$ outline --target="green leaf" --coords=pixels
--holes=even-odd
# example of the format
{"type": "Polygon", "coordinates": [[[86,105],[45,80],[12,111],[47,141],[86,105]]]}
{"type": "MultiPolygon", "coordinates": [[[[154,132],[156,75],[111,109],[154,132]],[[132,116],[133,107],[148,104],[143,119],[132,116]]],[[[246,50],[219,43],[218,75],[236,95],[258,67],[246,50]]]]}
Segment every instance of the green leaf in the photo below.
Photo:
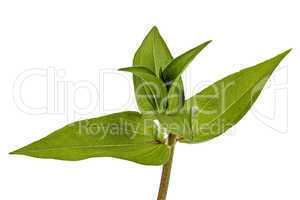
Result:
{"type": "Polygon", "coordinates": [[[279,64],[284,57],[291,51],[288,50],[272,58],[257,65],[240,71],[230,75],[208,87],[196,95],[186,101],[184,108],[184,111],[190,113],[193,135],[192,141],[184,140],[181,142],[192,143],[202,142],[218,136],[238,122],[247,112],[256,100],[271,74],[279,64]]]}
{"type": "Polygon", "coordinates": [[[177,57],[170,63],[168,65],[164,71],[163,70],[163,75],[164,81],[168,83],[171,82],[181,75],[191,61],[211,42],[212,41],[208,41],[204,43],[203,43],[196,47],[192,49],[177,57]]]}
{"type": "Polygon", "coordinates": [[[166,44],[160,34],[156,26],[154,26],[147,35],[143,41],[141,45],[135,54],[134,58],[133,63],[134,66],[139,65],[147,67],[150,70],[158,76],[160,75],[161,69],[165,69],[164,68],[168,63],[172,61],[172,56],[166,44]]]}
{"type": "MultiPolygon", "coordinates": [[[[143,66],[147,68],[151,71],[158,77],[160,77],[163,70],[168,63],[172,61],[172,56],[166,44],[160,34],[156,26],[154,26],[145,38],[135,54],[133,61],[133,66],[143,66]]],[[[152,101],[147,98],[143,98],[150,92],[145,87],[141,87],[144,83],[142,79],[134,75],[133,78],[135,92],[137,104],[141,112],[144,113],[151,111],[154,112],[156,111],[155,107],[152,101]]]]}
{"type": "Polygon", "coordinates": [[[167,112],[168,114],[172,114],[176,113],[183,107],[185,98],[184,95],[184,87],[182,82],[181,75],[188,65],[211,41],[208,41],[188,51],[174,59],[171,63],[169,63],[163,73],[164,81],[169,85],[170,85],[168,96],[168,105],[167,112]]]}
{"type": "Polygon", "coordinates": [[[20,154],[40,158],[49,158],[54,159],[75,161],[95,157],[113,157],[127,160],[147,165],[160,165],[166,163],[169,157],[170,151],[169,147],[156,141],[157,129],[152,120],[147,120],[140,114],[136,112],[124,112],[76,122],[66,126],[56,131],[44,138],[11,153],[14,154],[20,154]]]}
{"type": "Polygon", "coordinates": [[[158,78],[150,71],[147,68],[139,66],[140,67],[133,67],[118,69],[121,71],[125,71],[133,73],[133,74],[141,79],[143,84],[138,87],[141,87],[136,90],[137,94],[136,95],[138,99],[141,99],[146,98],[149,102],[154,103],[153,108],[160,113],[164,112],[166,107],[167,99],[166,101],[167,93],[167,89],[163,81],[158,78]],[[142,87],[145,92],[145,96],[140,96],[139,97],[140,93],[138,93],[139,89],[142,89],[142,87]]]}

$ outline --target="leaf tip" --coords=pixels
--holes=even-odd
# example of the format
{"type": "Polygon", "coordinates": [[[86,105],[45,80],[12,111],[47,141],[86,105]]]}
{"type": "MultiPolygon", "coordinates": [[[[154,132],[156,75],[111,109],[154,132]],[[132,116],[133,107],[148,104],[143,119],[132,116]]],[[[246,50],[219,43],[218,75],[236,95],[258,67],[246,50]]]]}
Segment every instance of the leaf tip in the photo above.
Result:
{"type": "Polygon", "coordinates": [[[126,72],[130,72],[130,67],[127,67],[123,68],[119,68],[118,71],[126,72]]]}
{"type": "Polygon", "coordinates": [[[290,53],[293,49],[294,48],[291,48],[287,50],[280,54],[281,55],[284,57],[290,53]]]}
{"type": "Polygon", "coordinates": [[[7,154],[12,155],[16,154],[15,151],[10,152],[7,154]]]}
{"type": "Polygon", "coordinates": [[[207,40],[209,41],[205,42],[207,44],[211,43],[213,40],[207,40]]]}
{"type": "Polygon", "coordinates": [[[9,152],[9,155],[13,155],[20,154],[22,153],[18,150],[20,149],[16,150],[15,150],[11,152],[9,152]]]}
{"type": "Polygon", "coordinates": [[[26,146],[25,146],[16,150],[9,152],[9,155],[27,155],[28,153],[27,149],[28,150],[27,146],[28,147],[30,145],[26,146]]]}
{"type": "Polygon", "coordinates": [[[209,44],[213,41],[211,40],[209,40],[205,42],[200,44],[201,45],[196,46],[193,50],[199,53],[202,49],[203,49],[209,44]]]}
{"type": "Polygon", "coordinates": [[[211,40],[209,40],[205,42],[201,45],[199,45],[203,47],[201,48],[204,48],[213,41],[211,40]]]}
{"type": "Polygon", "coordinates": [[[151,29],[151,33],[153,31],[154,32],[158,32],[158,28],[155,24],[151,29]]]}
{"type": "Polygon", "coordinates": [[[269,60],[269,61],[273,61],[273,62],[277,63],[277,65],[287,56],[292,49],[292,48],[289,49],[277,55],[269,60]]]}

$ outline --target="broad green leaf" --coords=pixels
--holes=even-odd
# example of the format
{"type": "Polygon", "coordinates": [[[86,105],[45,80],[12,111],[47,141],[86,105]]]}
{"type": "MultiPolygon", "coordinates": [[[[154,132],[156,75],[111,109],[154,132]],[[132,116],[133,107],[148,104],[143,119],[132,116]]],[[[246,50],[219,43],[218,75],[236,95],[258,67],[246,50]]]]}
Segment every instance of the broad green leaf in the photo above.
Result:
{"type": "MultiPolygon", "coordinates": [[[[154,102],[155,104],[155,110],[161,113],[165,111],[166,105],[167,89],[163,81],[150,72],[147,68],[139,66],[140,67],[133,67],[118,69],[121,71],[125,71],[133,73],[133,74],[141,79],[143,84],[138,87],[136,91],[138,91],[143,88],[145,92],[145,96],[138,96],[139,99],[145,98],[146,99],[150,102],[154,102]]],[[[138,95],[140,94],[135,94],[138,95]]]]}
{"type": "Polygon", "coordinates": [[[240,71],[230,75],[208,87],[196,95],[186,101],[184,108],[185,112],[190,113],[193,136],[192,141],[184,140],[181,142],[193,143],[202,142],[213,138],[220,135],[235,124],[245,115],[257,98],[262,90],[268,79],[272,73],[282,60],[290,51],[290,49],[272,58],[257,65],[240,71]]]}
{"type": "MultiPolygon", "coordinates": [[[[135,54],[133,61],[133,66],[143,66],[147,68],[151,71],[159,78],[163,70],[168,63],[172,61],[172,56],[166,44],[160,34],[156,26],[154,26],[145,38],[135,54]]],[[[154,112],[156,111],[155,107],[153,104],[153,102],[146,98],[143,98],[150,92],[144,87],[140,85],[144,84],[143,80],[138,77],[134,75],[133,78],[134,85],[137,104],[141,112],[144,113],[151,111],[154,112]]]]}
{"type": "Polygon", "coordinates": [[[171,82],[181,75],[191,61],[212,41],[208,41],[188,51],[177,57],[173,60],[168,65],[163,72],[163,75],[164,81],[168,83],[171,82]]]}
{"type": "Polygon", "coordinates": [[[147,165],[161,165],[168,161],[170,150],[167,145],[159,143],[156,139],[157,130],[152,120],[147,120],[140,114],[136,112],[124,112],[76,122],[66,126],[56,131],[44,138],[11,153],[14,154],[20,154],[40,158],[49,158],[54,159],[75,161],[95,157],[113,157],[127,160],[147,165]]]}

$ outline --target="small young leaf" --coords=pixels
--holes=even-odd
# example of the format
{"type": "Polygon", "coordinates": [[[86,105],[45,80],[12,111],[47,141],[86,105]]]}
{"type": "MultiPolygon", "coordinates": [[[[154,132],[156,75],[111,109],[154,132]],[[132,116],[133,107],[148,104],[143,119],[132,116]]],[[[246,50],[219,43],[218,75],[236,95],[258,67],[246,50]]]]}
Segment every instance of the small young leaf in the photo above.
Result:
{"type": "Polygon", "coordinates": [[[290,51],[290,49],[272,58],[257,65],[240,71],[230,75],[208,87],[196,95],[186,101],[184,108],[185,112],[190,113],[193,133],[193,141],[184,140],[181,142],[192,143],[202,142],[213,138],[220,135],[235,124],[246,114],[259,95],[269,77],[282,60],[290,51]]]}
{"type": "Polygon", "coordinates": [[[161,165],[168,161],[170,151],[169,147],[156,141],[157,130],[152,120],[147,120],[140,114],[136,112],[122,112],[100,117],[76,122],[66,126],[56,131],[44,138],[11,153],[14,154],[20,154],[40,158],[49,158],[54,159],[75,161],[95,157],[113,157],[128,160],[147,165],[161,165]]]}
{"type": "Polygon", "coordinates": [[[188,51],[177,57],[170,63],[168,65],[164,71],[163,72],[163,77],[165,82],[167,83],[171,82],[181,75],[188,65],[201,51],[203,49],[212,41],[208,41],[188,51]]]}
{"type": "Polygon", "coordinates": [[[165,42],[161,36],[157,28],[157,27],[154,26],[147,35],[139,48],[135,54],[133,62],[134,67],[135,66],[140,65],[146,67],[154,73],[159,77],[161,69],[165,69],[164,68],[168,63],[172,61],[172,56],[165,42]]]}
{"type": "MultiPolygon", "coordinates": [[[[154,73],[157,77],[161,77],[161,73],[167,64],[172,61],[172,56],[166,44],[158,31],[157,27],[153,27],[147,35],[140,46],[135,54],[133,61],[133,66],[143,66],[147,68],[154,73]]],[[[150,99],[144,97],[148,95],[149,91],[147,88],[143,87],[144,83],[142,79],[134,75],[133,78],[135,92],[137,104],[139,109],[142,113],[152,112],[156,112],[156,107],[150,99]]]]}
{"type": "Polygon", "coordinates": [[[184,93],[184,89],[181,77],[181,75],[190,62],[201,52],[201,50],[205,48],[211,41],[208,41],[192,49],[181,55],[176,58],[168,65],[163,73],[164,80],[169,86],[170,84],[168,95],[168,103],[167,114],[173,114],[179,111],[182,107],[184,103],[185,98],[184,93]]]}
{"type": "MultiPolygon", "coordinates": [[[[137,95],[141,95],[139,93],[135,95],[139,97],[139,99],[144,98],[148,99],[149,102],[155,102],[155,110],[161,113],[165,111],[166,105],[167,89],[163,81],[156,77],[151,71],[146,68],[140,66],[138,67],[133,67],[118,69],[121,71],[125,71],[133,73],[136,76],[143,80],[143,84],[138,87],[143,87],[144,91],[146,92],[145,96],[139,96],[137,95]]],[[[138,92],[141,88],[137,88],[136,92],[138,92]]]]}
{"type": "Polygon", "coordinates": [[[132,67],[128,67],[117,69],[120,71],[130,72],[135,73],[139,73],[148,74],[155,77],[157,76],[150,70],[147,67],[143,66],[130,66],[132,67]]]}

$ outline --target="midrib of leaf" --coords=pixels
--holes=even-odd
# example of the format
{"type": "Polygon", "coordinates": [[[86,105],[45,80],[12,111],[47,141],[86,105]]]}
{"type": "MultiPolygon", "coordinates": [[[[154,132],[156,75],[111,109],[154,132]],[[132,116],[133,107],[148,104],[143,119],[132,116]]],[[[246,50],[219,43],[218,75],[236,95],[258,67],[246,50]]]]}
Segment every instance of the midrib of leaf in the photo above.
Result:
{"type": "Polygon", "coordinates": [[[156,76],[159,77],[160,69],[158,65],[157,60],[158,60],[156,54],[156,50],[157,42],[156,44],[157,40],[157,34],[159,34],[155,31],[153,39],[152,48],[152,54],[154,62],[154,67],[156,76]]]}
{"type": "Polygon", "coordinates": [[[156,40],[156,36],[157,34],[155,30],[152,44],[152,55],[154,63],[154,68],[155,72],[154,72],[157,77],[157,65],[155,50],[156,40]]]}
{"type": "Polygon", "coordinates": [[[119,147],[127,147],[140,146],[150,144],[162,144],[157,141],[148,141],[150,142],[137,143],[127,144],[123,144],[105,145],[82,145],[74,146],[62,147],[44,148],[28,150],[25,151],[27,152],[38,152],[43,151],[60,150],[78,149],[93,149],[102,148],[119,147]]]}
{"type": "MultiPolygon", "coordinates": [[[[157,43],[159,36],[157,31],[155,31],[153,39],[152,48],[152,54],[154,62],[155,73],[157,77],[160,77],[160,73],[163,69],[163,66],[159,66],[158,63],[157,52],[156,50],[160,48],[157,47],[158,41],[157,43]]],[[[170,54],[170,59],[169,63],[171,62],[173,58],[172,57],[171,53],[169,51],[169,49],[165,49],[165,48],[164,44],[165,46],[163,39],[162,42],[161,47],[169,53],[167,54],[170,54]]]]}

